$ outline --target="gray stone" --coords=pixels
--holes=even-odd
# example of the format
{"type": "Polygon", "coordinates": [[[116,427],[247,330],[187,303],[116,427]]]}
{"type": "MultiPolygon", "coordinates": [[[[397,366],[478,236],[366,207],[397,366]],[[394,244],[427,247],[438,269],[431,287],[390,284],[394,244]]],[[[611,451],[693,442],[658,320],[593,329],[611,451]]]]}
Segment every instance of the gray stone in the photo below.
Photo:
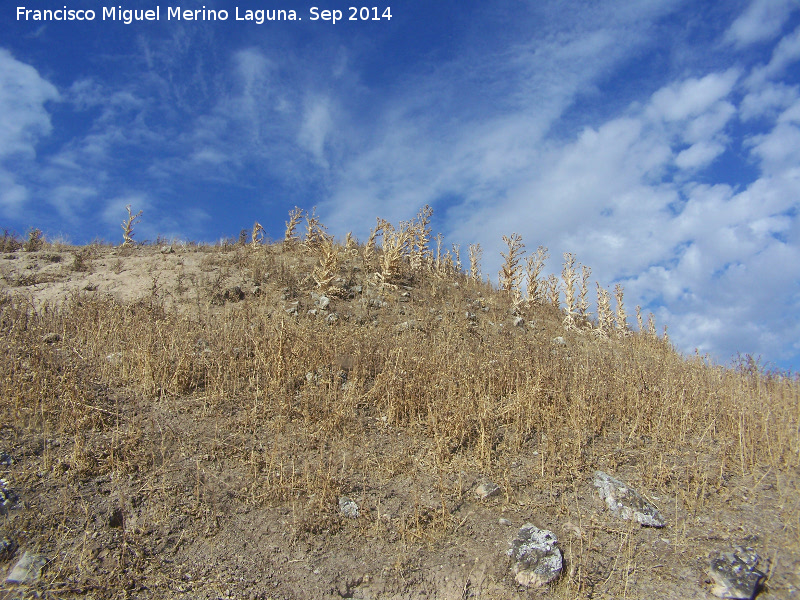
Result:
{"type": "Polygon", "coordinates": [[[512,525],[512,521],[506,518],[499,518],[498,520],[498,524],[502,526],[510,526],[512,525]]]}
{"type": "Polygon", "coordinates": [[[31,584],[35,582],[40,578],[42,569],[48,562],[46,558],[40,555],[34,554],[26,551],[11,571],[5,581],[9,584],[31,584]]]}
{"type": "Polygon", "coordinates": [[[160,250],[162,254],[171,254],[175,252],[173,246],[171,245],[166,245],[161,247],[161,250],[160,250]]]}
{"type": "Polygon", "coordinates": [[[42,341],[46,343],[51,344],[55,343],[61,340],[61,336],[57,333],[49,333],[42,336],[42,341]]]}
{"type": "Polygon", "coordinates": [[[594,486],[598,488],[601,497],[612,512],[617,516],[626,520],[634,520],[644,526],[657,527],[664,527],[665,520],[656,507],[651,504],[636,491],[620,481],[601,471],[596,471],[594,477],[594,486]]]}
{"type": "Polygon", "coordinates": [[[525,323],[525,321],[522,317],[516,316],[513,323],[515,327],[523,327],[525,323]]]}
{"type": "Polygon", "coordinates": [[[482,500],[495,496],[499,494],[501,490],[499,486],[492,482],[486,482],[477,487],[475,492],[478,497],[482,500]]]}
{"type": "Polygon", "coordinates": [[[5,466],[10,466],[14,464],[14,461],[12,457],[7,453],[3,451],[0,451],[0,465],[5,466]]]}
{"type": "Polygon", "coordinates": [[[552,343],[556,345],[562,346],[566,346],[566,341],[562,336],[558,336],[558,337],[553,338],[552,343]]]}
{"type": "Polygon", "coordinates": [[[557,539],[554,533],[546,530],[540,530],[535,525],[528,523],[519,530],[517,535],[510,543],[511,548],[506,552],[515,561],[512,568],[516,581],[521,585],[528,587],[540,587],[556,579],[561,572],[563,565],[563,560],[561,552],[557,546],[557,539]]]}
{"type": "Polygon", "coordinates": [[[5,515],[16,503],[18,499],[17,495],[10,489],[8,481],[6,479],[0,478],[0,515],[5,515]]]}
{"type": "Polygon", "coordinates": [[[359,517],[359,508],[357,504],[351,499],[347,497],[343,496],[340,497],[338,502],[339,504],[340,512],[346,517],[354,519],[359,517]]]}
{"type": "Polygon", "coordinates": [[[745,600],[752,600],[760,590],[766,576],[763,572],[757,569],[761,557],[751,548],[736,547],[733,552],[719,554],[717,558],[713,559],[708,570],[709,575],[715,584],[711,591],[715,596],[726,599],[745,600]]]}
{"type": "Polygon", "coordinates": [[[336,323],[339,319],[338,314],[336,313],[330,313],[326,318],[326,323],[330,325],[336,323]]]}

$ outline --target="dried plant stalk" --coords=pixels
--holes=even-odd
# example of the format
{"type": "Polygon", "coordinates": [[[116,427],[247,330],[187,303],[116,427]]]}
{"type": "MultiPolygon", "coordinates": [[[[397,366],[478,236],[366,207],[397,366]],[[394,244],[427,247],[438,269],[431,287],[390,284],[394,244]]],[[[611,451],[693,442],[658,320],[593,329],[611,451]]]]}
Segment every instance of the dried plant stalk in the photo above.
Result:
{"type": "Polygon", "coordinates": [[[259,247],[259,245],[263,243],[266,233],[263,227],[257,222],[255,222],[252,230],[251,239],[251,248],[255,249],[259,247]]]}
{"type": "Polygon", "coordinates": [[[545,246],[540,245],[534,254],[527,257],[526,262],[527,294],[527,302],[543,303],[545,298],[544,282],[540,281],[540,277],[545,263],[548,257],[548,250],[545,246]]]}
{"type": "Polygon", "coordinates": [[[627,315],[625,311],[623,302],[624,290],[621,284],[617,283],[614,292],[616,303],[616,330],[621,333],[627,332],[628,328],[627,321],[627,315]]]}
{"type": "Polygon", "coordinates": [[[566,315],[564,319],[564,326],[572,329],[575,325],[575,315],[577,311],[576,295],[575,293],[576,289],[577,277],[575,265],[575,254],[567,252],[563,254],[564,262],[562,269],[562,277],[564,289],[566,315]]]}
{"type": "Polygon", "coordinates": [[[296,241],[299,239],[296,233],[296,228],[303,216],[303,210],[297,207],[295,207],[289,214],[289,221],[286,222],[286,227],[284,241],[286,243],[291,243],[296,241]]]}
{"type": "Polygon", "coordinates": [[[581,278],[578,305],[578,314],[583,319],[588,319],[589,315],[588,309],[589,307],[588,296],[589,284],[589,280],[591,273],[591,268],[582,264],[581,271],[581,278]]]}
{"type": "Polygon", "coordinates": [[[133,225],[138,223],[143,211],[141,210],[135,215],[132,214],[130,204],[125,207],[128,213],[128,219],[122,223],[123,235],[123,242],[122,246],[125,247],[134,244],[134,238],[133,225]]]}
{"type": "Polygon", "coordinates": [[[597,326],[597,332],[602,335],[608,335],[611,331],[613,327],[613,318],[610,305],[610,293],[598,283],[596,283],[597,289],[597,315],[598,319],[597,326]]]}
{"type": "Polygon", "coordinates": [[[325,290],[329,289],[338,272],[339,260],[339,250],[330,237],[325,237],[321,243],[322,255],[319,260],[319,263],[312,274],[312,276],[318,288],[325,290]]]}
{"type": "Polygon", "coordinates": [[[475,281],[479,281],[482,277],[480,269],[480,263],[482,256],[482,249],[480,243],[472,244],[468,247],[470,262],[470,278],[475,281]]]}
{"type": "Polygon", "coordinates": [[[411,268],[415,270],[419,270],[430,263],[430,252],[428,245],[430,240],[431,232],[430,223],[433,212],[433,210],[429,205],[425,205],[419,212],[417,216],[416,221],[411,228],[411,249],[410,260],[411,268]]]}
{"type": "Polygon", "coordinates": [[[515,307],[521,302],[521,293],[520,286],[522,275],[519,265],[521,257],[524,252],[524,246],[521,236],[515,232],[510,237],[504,236],[502,238],[508,246],[508,253],[501,253],[505,261],[499,273],[499,279],[500,289],[510,293],[515,307]]]}
{"type": "Polygon", "coordinates": [[[560,310],[560,286],[558,277],[553,274],[550,274],[547,279],[545,292],[548,300],[553,307],[560,310]]]}

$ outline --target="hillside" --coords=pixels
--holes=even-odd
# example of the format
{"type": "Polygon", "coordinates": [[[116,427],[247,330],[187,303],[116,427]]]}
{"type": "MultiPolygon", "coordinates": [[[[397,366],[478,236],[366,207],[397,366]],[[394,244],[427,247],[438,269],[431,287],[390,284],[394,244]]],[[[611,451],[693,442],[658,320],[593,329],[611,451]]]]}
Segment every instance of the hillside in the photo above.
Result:
{"type": "Polygon", "coordinates": [[[265,241],[260,227],[219,245],[172,243],[72,246],[51,242],[34,232],[24,241],[6,233],[0,258],[0,324],[5,351],[0,359],[0,575],[3,581],[26,552],[43,566],[40,576],[19,584],[6,583],[0,598],[633,598],[711,598],[714,584],[707,570],[714,557],[742,545],[757,553],[765,580],[758,599],[800,598],[800,381],[795,375],[764,372],[748,359],[732,370],[681,354],[639,314],[638,327],[629,327],[619,288],[615,309],[601,284],[599,317],[586,309],[591,274],[566,256],[561,279],[539,280],[545,249],[523,255],[521,240],[511,235],[499,291],[479,275],[480,248],[471,247],[469,260],[435,245],[424,209],[415,221],[394,226],[381,220],[368,242],[334,242],[313,214],[291,213],[284,242],[265,241]],[[507,553],[514,535],[528,522],[556,534],[564,566],[558,579],[538,589],[520,586],[507,553]],[[665,527],[648,527],[616,517],[598,496],[594,472],[602,471],[632,486],[664,515],[665,527]]]}

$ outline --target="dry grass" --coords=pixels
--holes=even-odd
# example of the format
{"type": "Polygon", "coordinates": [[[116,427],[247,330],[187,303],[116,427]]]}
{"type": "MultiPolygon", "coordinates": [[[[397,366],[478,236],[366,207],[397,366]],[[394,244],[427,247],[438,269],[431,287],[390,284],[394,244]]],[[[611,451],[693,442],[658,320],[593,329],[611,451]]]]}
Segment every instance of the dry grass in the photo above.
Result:
{"type": "MultiPolygon", "coordinates": [[[[147,535],[178,515],[188,530],[213,535],[227,515],[207,473],[230,473],[227,502],[241,507],[290,506],[293,535],[332,535],[348,526],[337,512],[337,496],[357,490],[367,505],[372,493],[406,477],[429,485],[434,502],[411,501],[385,521],[379,495],[355,536],[405,544],[434,544],[463,532],[459,510],[469,493],[460,484],[464,472],[480,473],[504,484],[504,506],[515,506],[533,493],[547,494],[554,517],[572,513],[578,485],[597,468],[623,471],[636,485],[673,499],[681,514],[709,507],[734,479],[777,477],[787,524],[799,536],[798,510],[788,482],[800,466],[800,383],[794,375],[766,372],[747,362],[731,370],[679,354],[647,324],[642,331],[616,337],[608,292],[598,284],[600,338],[564,324],[564,316],[585,315],[586,275],[577,301],[574,256],[564,257],[568,312],[558,309],[558,281],[537,288],[529,306],[519,303],[521,238],[512,235],[502,277],[505,295],[480,280],[475,251],[471,248],[471,277],[454,270],[450,282],[428,268],[429,213],[422,212],[417,229],[381,222],[358,258],[323,235],[302,252],[288,244],[265,245],[262,252],[201,246],[210,273],[224,274],[171,292],[160,287],[156,275],[147,296],[130,303],[84,291],[52,304],[37,305],[25,294],[5,292],[0,299],[0,327],[5,351],[0,358],[0,417],[3,444],[29,452],[36,465],[17,484],[32,491],[46,481],[81,483],[110,475],[119,494],[135,487],[149,511],[112,553],[116,561],[99,573],[81,536],[83,518],[66,508],[50,510],[51,520],[14,520],[12,534],[25,536],[56,558],[47,585],[64,597],[88,589],[100,598],[155,576],[147,569],[147,535]],[[336,322],[284,308],[295,297],[305,309],[310,291],[335,284],[342,288],[336,322]],[[203,301],[235,275],[252,282],[257,273],[260,291],[217,305],[203,301]],[[540,325],[528,330],[513,327],[508,320],[512,307],[540,325]],[[555,336],[566,336],[567,348],[553,347],[555,336]],[[477,305],[484,307],[475,318],[463,319],[477,305]],[[381,230],[382,249],[373,241],[381,230]]],[[[609,571],[596,567],[590,536],[568,547],[569,572],[553,589],[559,598],[587,597],[601,588],[626,594],[633,555],[630,534],[620,529],[616,566],[609,571]]],[[[287,225],[286,241],[294,240],[301,209],[294,210],[287,225]]],[[[616,328],[628,330],[619,287],[616,328]]],[[[120,496],[118,506],[131,507],[133,500],[120,496]]],[[[536,282],[542,266],[528,266],[536,282]]],[[[322,231],[317,221],[307,239],[322,231]]]]}

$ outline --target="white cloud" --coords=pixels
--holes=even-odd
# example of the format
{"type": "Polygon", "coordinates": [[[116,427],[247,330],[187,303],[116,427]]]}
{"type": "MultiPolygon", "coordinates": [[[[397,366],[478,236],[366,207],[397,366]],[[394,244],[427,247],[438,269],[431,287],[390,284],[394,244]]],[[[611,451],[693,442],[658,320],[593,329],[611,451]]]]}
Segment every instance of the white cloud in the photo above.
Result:
{"type": "Polygon", "coordinates": [[[675,163],[679,168],[688,170],[695,169],[706,166],[711,163],[714,159],[724,152],[725,148],[722,144],[713,142],[699,142],[682,151],[675,157],[675,163]]]}
{"type": "Polygon", "coordinates": [[[653,94],[650,104],[651,116],[662,118],[667,121],[679,121],[704,113],[717,102],[727,96],[731,91],[739,76],[737,70],[732,69],[723,73],[712,73],[699,79],[693,78],[663,88],[653,94]]]}
{"type": "Polygon", "coordinates": [[[725,35],[725,40],[730,43],[742,47],[772,39],[777,36],[793,11],[798,7],[794,0],[753,0],[748,7],[733,23],[725,35]]]}
{"type": "Polygon", "coordinates": [[[30,195],[26,186],[18,181],[20,172],[36,155],[36,145],[41,137],[48,135],[52,128],[50,117],[45,105],[49,102],[59,100],[59,94],[56,88],[40,76],[36,69],[14,59],[8,51],[0,49],[0,214],[18,216],[30,195]],[[15,163],[13,169],[5,162],[12,158],[15,163]]]}

